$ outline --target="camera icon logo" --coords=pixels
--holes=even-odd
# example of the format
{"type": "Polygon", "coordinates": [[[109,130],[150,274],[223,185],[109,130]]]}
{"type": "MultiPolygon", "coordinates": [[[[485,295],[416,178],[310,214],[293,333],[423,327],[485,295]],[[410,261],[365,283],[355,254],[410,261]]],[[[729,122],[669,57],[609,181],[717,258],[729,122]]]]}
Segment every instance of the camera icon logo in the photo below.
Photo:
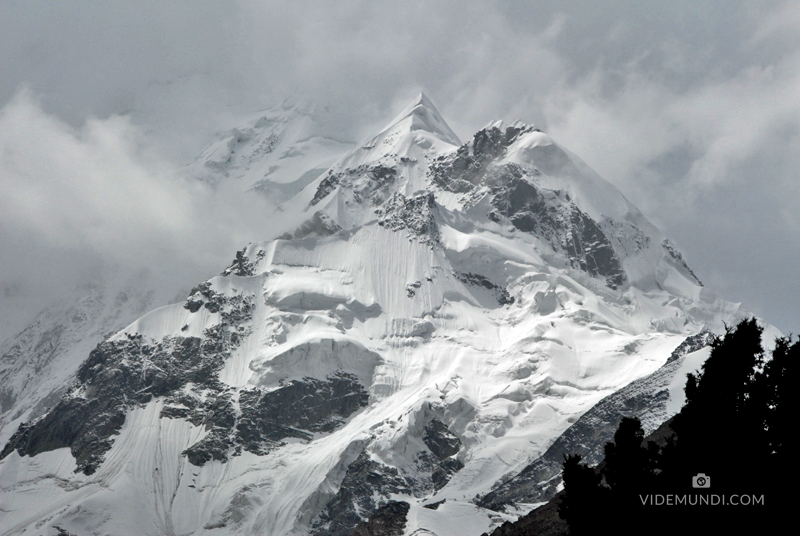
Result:
{"type": "Polygon", "coordinates": [[[710,488],[711,481],[709,476],[708,476],[703,473],[700,473],[693,477],[692,478],[692,488],[710,488]]]}

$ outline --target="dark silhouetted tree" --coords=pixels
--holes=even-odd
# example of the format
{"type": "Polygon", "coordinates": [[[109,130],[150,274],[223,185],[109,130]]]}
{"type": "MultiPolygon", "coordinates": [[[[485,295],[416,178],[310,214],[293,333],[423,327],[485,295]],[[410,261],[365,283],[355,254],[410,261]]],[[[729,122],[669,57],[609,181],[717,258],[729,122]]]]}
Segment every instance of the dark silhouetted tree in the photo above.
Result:
{"type": "Polygon", "coordinates": [[[634,495],[644,492],[651,487],[653,472],[653,463],[650,458],[651,452],[643,445],[644,431],[638,418],[623,417],[614,436],[614,442],[607,443],[605,447],[605,466],[603,472],[606,482],[616,498],[625,495],[634,495]]]}
{"type": "Polygon", "coordinates": [[[764,385],[764,395],[766,407],[764,422],[770,455],[774,456],[780,465],[788,465],[796,453],[795,447],[798,433],[797,422],[800,417],[800,339],[792,345],[790,337],[776,339],[776,346],[771,360],[766,363],[761,378],[764,385]]]}
{"type": "Polygon", "coordinates": [[[696,473],[715,474],[713,481],[718,488],[722,486],[728,489],[752,487],[752,472],[732,471],[743,459],[762,459],[768,453],[764,421],[766,411],[764,382],[760,371],[764,365],[764,353],[761,343],[762,329],[754,319],[745,319],[733,328],[728,328],[724,337],[719,337],[713,342],[710,355],[697,375],[690,374],[687,379],[686,390],[687,402],[675,419],[673,427],[677,435],[676,448],[669,453],[674,459],[663,461],[665,480],[669,480],[670,487],[676,490],[684,489],[696,473]]]}
{"type": "Polygon", "coordinates": [[[578,536],[596,533],[598,520],[604,513],[609,505],[607,490],[601,486],[601,476],[592,468],[581,462],[582,458],[579,454],[564,456],[563,473],[563,479],[566,491],[559,504],[559,516],[567,522],[571,535],[578,536]]]}

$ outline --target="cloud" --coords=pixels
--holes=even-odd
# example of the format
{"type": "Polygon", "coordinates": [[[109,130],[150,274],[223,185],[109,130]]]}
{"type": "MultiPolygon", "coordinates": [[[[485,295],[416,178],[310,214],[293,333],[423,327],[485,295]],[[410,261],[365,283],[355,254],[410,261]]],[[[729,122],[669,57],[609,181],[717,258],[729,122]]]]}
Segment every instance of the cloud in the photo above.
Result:
{"type": "MultiPolygon", "coordinates": [[[[391,118],[419,89],[427,92],[462,139],[495,118],[535,122],[616,185],[684,249],[697,274],[724,297],[745,302],[786,331],[800,325],[800,312],[790,297],[800,293],[794,274],[800,269],[797,198],[800,119],[800,39],[795,29],[800,12],[796,3],[783,1],[707,3],[688,0],[660,3],[562,1],[557,3],[456,1],[402,3],[237,1],[221,4],[188,2],[33,2],[0,4],[0,105],[5,102],[3,140],[30,159],[14,168],[13,179],[22,183],[13,208],[16,241],[97,253],[111,250],[116,261],[160,255],[178,270],[179,261],[211,266],[198,250],[229,250],[227,243],[258,234],[260,222],[232,221],[226,210],[247,202],[231,190],[212,195],[175,177],[174,171],[194,157],[200,149],[253,112],[300,93],[328,107],[346,139],[364,139],[391,118]],[[13,98],[23,82],[40,98],[40,105],[13,98]],[[22,140],[40,138],[53,150],[37,145],[23,152],[22,140]],[[39,222],[33,216],[46,208],[50,217],[39,222]],[[27,105],[31,126],[20,119],[27,105]],[[150,199],[157,192],[162,204],[150,199]]],[[[4,174],[12,166],[3,155],[4,174]]]]}
{"type": "MultiPolygon", "coordinates": [[[[104,267],[131,274],[146,268],[156,274],[152,284],[171,294],[219,272],[232,257],[237,248],[264,237],[267,228],[273,233],[274,223],[269,223],[269,208],[265,200],[224,185],[214,189],[203,183],[184,176],[182,169],[167,162],[128,119],[120,116],[89,120],[78,130],[42,110],[40,104],[26,91],[22,91],[0,110],[0,226],[3,230],[0,256],[3,265],[2,284],[16,311],[23,304],[28,318],[36,309],[72,291],[73,287],[99,276],[104,267]]],[[[19,322],[5,321],[3,336],[11,324],[20,329],[19,322]]]]}

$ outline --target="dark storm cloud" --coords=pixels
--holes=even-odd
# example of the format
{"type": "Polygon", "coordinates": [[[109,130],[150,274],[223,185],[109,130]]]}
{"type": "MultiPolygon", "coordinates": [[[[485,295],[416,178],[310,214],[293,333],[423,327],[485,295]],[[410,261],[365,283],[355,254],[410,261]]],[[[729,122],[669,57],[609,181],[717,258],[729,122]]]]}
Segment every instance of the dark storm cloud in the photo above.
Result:
{"type": "MultiPolygon", "coordinates": [[[[25,274],[59,279],[42,265],[52,247],[64,258],[101,257],[128,264],[162,250],[161,263],[179,271],[195,251],[209,251],[196,273],[214,270],[261,221],[226,219],[226,208],[245,202],[230,193],[222,201],[171,176],[221,130],[235,125],[245,114],[300,93],[331,108],[346,138],[361,139],[388,120],[421,88],[430,95],[462,138],[496,118],[536,122],[617,186],[682,247],[701,280],[728,299],[742,301],[785,331],[800,327],[800,309],[792,298],[800,294],[800,217],[797,207],[800,161],[800,10],[795,3],[767,2],[380,2],[5,2],[0,9],[0,90],[3,187],[7,202],[1,256],[6,288],[34,288],[25,274]],[[156,192],[173,210],[136,210],[144,192],[156,192]],[[207,220],[209,206],[225,224],[213,231],[198,223],[207,220]],[[23,249],[32,261],[40,269],[26,271],[20,260],[23,249]],[[109,211],[108,196],[128,208],[109,211]],[[86,161],[94,171],[84,176],[79,163],[86,161]],[[143,229],[138,236],[120,240],[131,229],[143,229]],[[23,84],[30,94],[15,97],[23,84]]],[[[68,285],[75,278],[66,274],[58,285],[68,285]]]]}

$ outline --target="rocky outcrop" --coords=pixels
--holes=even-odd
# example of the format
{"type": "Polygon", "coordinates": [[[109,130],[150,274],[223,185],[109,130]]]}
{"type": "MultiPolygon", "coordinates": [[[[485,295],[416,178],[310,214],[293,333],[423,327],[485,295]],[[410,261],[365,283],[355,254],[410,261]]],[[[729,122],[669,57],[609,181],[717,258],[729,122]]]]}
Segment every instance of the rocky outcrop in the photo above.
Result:
{"type": "MultiPolygon", "coordinates": [[[[251,276],[255,275],[255,265],[246,254],[247,246],[241,250],[237,252],[234,261],[219,275],[226,276],[230,275],[245,276],[251,276]]],[[[261,249],[256,256],[259,260],[264,257],[265,252],[261,249]]]]}
{"type": "Polygon", "coordinates": [[[399,193],[394,193],[383,206],[374,211],[379,216],[378,225],[393,231],[407,230],[410,238],[419,239],[422,243],[438,244],[440,240],[440,232],[434,216],[436,205],[433,193],[430,192],[411,197],[407,197],[399,193]]]}
{"type": "Polygon", "coordinates": [[[458,280],[467,285],[484,288],[492,292],[499,305],[509,305],[514,303],[515,299],[510,295],[506,289],[492,282],[487,278],[481,275],[473,273],[456,272],[455,275],[458,280]]]}
{"type": "Polygon", "coordinates": [[[315,433],[330,433],[341,425],[346,418],[368,404],[369,395],[355,376],[339,371],[324,381],[311,378],[290,381],[278,389],[265,392],[259,390],[241,391],[239,395],[239,406],[241,414],[235,426],[237,439],[244,449],[255,454],[265,454],[284,438],[294,438],[310,441],[315,433]]]}
{"type": "Polygon", "coordinates": [[[411,486],[397,469],[372,459],[366,449],[349,467],[336,495],[328,504],[313,526],[314,536],[343,536],[351,534],[352,530],[379,509],[381,505],[386,503],[392,494],[413,495],[411,486]]]}
{"type": "Polygon", "coordinates": [[[619,256],[599,224],[577,207],[565,191],[546,189],[536,184],[535,178],[539,173],[534,169],[523,169],[520,165],[508,163],[501,164],[496,161],[506,155],[507,148],[522,134],[532,131],[532,127],[511,126],[502,131],[497,126],[485,129],[476,134],[473,140],[451,155],[441,157],[430,166],[430,175],[432,184],[448,192],[463,194],[462,204],[469,209],[488,195],[490,208],[486,216],[495,223],[509,224],[519,231],[534,235],[550,246],[555,252],[563,254],[570,266],[604,280],[606,285],[613,289],[620,287],[627,279],[619,256]]]}
{"type": "Polygon", "coordinates": [[[230,455],[236,456],[244,450],[259,455],[265,455],[284,444],[284,440],[292,438],[310,441],[315,433],[329,433],[339,427],[345,419],[368,403],[368,395],[355,376],[340,372],[323,381],[312,378],[290,381],[276,389],[265,392],[259,389],[242,390],[237,393],[228,390],[204,402],[182,395],[168,399],[171,404],[162,410],[162,417],[183,418],[198,425],[204,425],[210,433],[183,452],[191,463],[200,467],[210,460],[226,461],[230,455]],[[232,399],[238,393],[238,400],[232,399]]]}
{"type": "Polygon", "coordinates": [[[183,306],[186,309],[193,313],[197,312],[202,307],[204,307],[213,313],[218,312],[224,301],[224,297],[220,294],[213,290],[210,282],[207,281],[195,287],[190,292],[190,294],[183,306]]]}
{"type": "MultiPolygon", "coordinates": [[[[94,473],[113,443],[112,436],[117,434],[124,421],[127,408],[148,403],[154,397],[179,396],[184,386],[191,384],[197,389],[207,389],[214,393],[207,403],[218,406],[223,403],[225,387],[217,380],[217,374],[232,351],[247,332],[246,322],[250,320],[253,304],[251,298],[239,296],[225,298],[211,290],[210,285],[203,285],[195,294],[205,297],[205,307],[221,313],[221,323],[207,329],[202,337],[165,337],[162,341],[146,340],[140,335],[129,335],[99,344],[79,369],[75,383],[61,401],[41,419],[21,425],[0,454],[0,460],[16,449],[20,455],[32,455],[69,446],[77,464],[77,470],[87,474],[94,473]]],[[[187,305],[199,301],[187,301],[187,305]]]]}
{"type": "Polygon", "coordinates": [[[374,206],[381,205],[389,196],[389,191],[396,178],[397,173],[396,169],[382,165],[363,165],[355,168],[349,168],[340,172],[329,171],[328,175],[321,181],[310,203],[311,207],[317,205],[338,187],[342,186],[352,189],[354,200],[359,203],[368,201],[374,206]]]}
{"type": "Polygon", "coordinates": [[[375,512],[367,521],[363,521],[352,531],[351,536],[403,536],[405,527],[407,515],[410,509],[409,503],[402,501],[389,501],[375,512]]]}
{"type": "Polygon", "coordinates": [[[460,439],[448,429],[446,425],[438,419],[434,418],[424,429],[422,439],[433,456],[428,456],[424,452],[420,457],[420,464],[423,460],[431,465],[431,477],[434,487],[437,491],[446,485],[455,473],[463,468],[463,463],[456,457],[462,446],[460,439]]]}
{"type": "Polygon", "coordinates": [[[123,280],[115,280],[111,277],[99,277],[90,284],[76,287],[70,297],[45,309],[20,333],[0,344],[0,426],[1,448],[16,428],[12,421],[37,419],[57,404],[68,389],[79,367],[95,346],[133,321],[152,307],[158,298],[147,273],[138,272],[123,280]]]}
{"type": "Polygon", "coordinates": [[[687,264],[682,255],[675,245],[668,239],[666,239],[662,242],[662,246],[665,250],[675,262],[688,272],[688,273],[698,284],[702,286],[702,283],[687,264]]]}
{"type": "Polygon", "coordinates": [[[292,233],[285,233],[277,238],[284,240],[299,239],[309,237],[320,237],[332,235],[342,230],[340,226],[329,216],[321,211],[316,211],[313,216],[304,222],[292,233]]]}
{"type": "Polygon", "coordinates": [[[338,536],[348,534],[356,527],[365,527],[389,504],[393,502],[391,498],[395,493],[422,498],[440,489],[464,466],[458,455],[463,446],[461,440],[438,418],[431,414],[437,410],[426,406],[414,418],[426,423],[422,426],[412,426],[405,434],[404,448],[412,460],[410,465],[396,467],[383,463],[368,445],[348,467],[336,494],[327,504],[312,526],[314,536],[338,536]],[[419,448],[419,440],[425,447],[419,448]]]}
{"type": "Polygon", "coordinates": [[[444,190],[455,193],[469,193],[477,186],[490,185],[496,181],[491,164],[496,160],[505,156],[507,149],[521,134],[539,130],[529,126],[510,126],[503,131],[495,126],[478,131],[471,141],[461,146],[454,154],[439,158],[431,165],[430,176],[433,184],[444,190]]]}

